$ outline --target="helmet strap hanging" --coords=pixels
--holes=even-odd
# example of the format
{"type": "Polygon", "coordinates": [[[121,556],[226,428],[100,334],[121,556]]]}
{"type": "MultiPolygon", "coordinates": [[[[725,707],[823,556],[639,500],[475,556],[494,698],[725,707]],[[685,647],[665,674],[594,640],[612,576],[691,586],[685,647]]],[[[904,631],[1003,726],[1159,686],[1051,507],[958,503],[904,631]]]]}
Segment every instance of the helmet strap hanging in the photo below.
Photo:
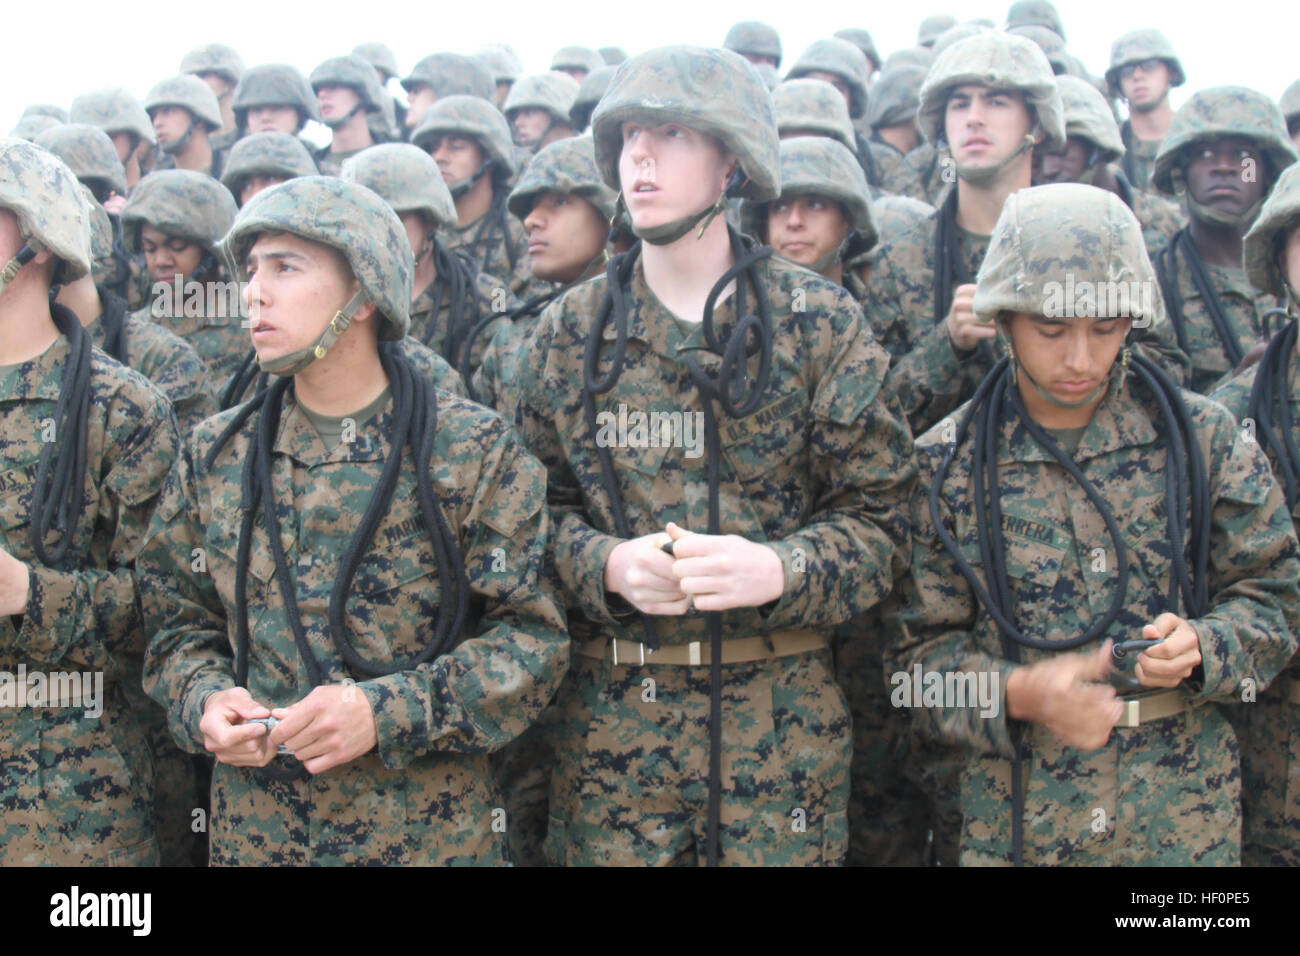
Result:
{"type": "Polygon", "coordinates": [[[296,350],[280,357],[264,361],[259,358],[258,365],[263,372],[283,377],[293,376],[302,371],[315,360],[323,358],[348,328],[356,312],[366,301],[365,289],[359,289],[345,305],[336,313],[313,346],[296,350]]]}

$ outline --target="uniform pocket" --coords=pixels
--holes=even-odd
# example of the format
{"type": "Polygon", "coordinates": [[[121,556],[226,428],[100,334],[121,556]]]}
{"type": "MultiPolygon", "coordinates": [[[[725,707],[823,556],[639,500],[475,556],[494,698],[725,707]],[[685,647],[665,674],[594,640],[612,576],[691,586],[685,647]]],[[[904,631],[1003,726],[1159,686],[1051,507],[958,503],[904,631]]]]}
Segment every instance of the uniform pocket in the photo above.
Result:
{"type": "Polygon", "coordinates": [[[847,810],[825,814],[822,825],[821,864],[825,866],[842,866],[847,853],[849,838],[849,831],[847,810]]]}

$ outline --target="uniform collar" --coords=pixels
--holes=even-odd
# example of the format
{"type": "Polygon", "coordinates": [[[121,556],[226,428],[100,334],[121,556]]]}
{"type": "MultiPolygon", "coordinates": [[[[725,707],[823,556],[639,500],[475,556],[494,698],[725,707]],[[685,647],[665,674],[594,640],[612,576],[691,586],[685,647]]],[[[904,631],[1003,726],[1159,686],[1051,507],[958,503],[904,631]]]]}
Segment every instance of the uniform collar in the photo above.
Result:
{"type": "Polygon", "coordinates": [[[359,424],[355,442],[341,442],[331,452],[297,402],[292,387],[285,394],[279,430],[274,447],[275,452],[286,456],[308,468],[326,463],[386,461],[390,450],[389,435],[392,425],[393,403],[391,399],[385,409],[367,424],[359,424]]]}
{"type": "MultiPolygon", "coordinates": [[[[62,391],[63,377],[69,349],[69,342],[62,334],[58,334],[50,346],[39,356],[9,368],[7,372],[0,374],[0,401],[8,401],[42,399],[57,401],[62,391]]],[[[51,311],[66,308],[61,305],[51,302],[51,311]]]]}
{"type": "MultiPolygon", "coordinates": [[[[1117,392],[1113,385],[1094,413],[1073,456],[1076,461],[1097,457],[1122,449],[1152,444],[1158,435],[1141,399],[1133,393],[1134,372],[1130,371],[1122,388],[1117,392]]],[[[1002,425],[997,459],[1000,465],[1014,462],[1055,461],[1054,457],[1031,436],[1028,430],[1014,413],[1009,413],[1002,425]]]]}

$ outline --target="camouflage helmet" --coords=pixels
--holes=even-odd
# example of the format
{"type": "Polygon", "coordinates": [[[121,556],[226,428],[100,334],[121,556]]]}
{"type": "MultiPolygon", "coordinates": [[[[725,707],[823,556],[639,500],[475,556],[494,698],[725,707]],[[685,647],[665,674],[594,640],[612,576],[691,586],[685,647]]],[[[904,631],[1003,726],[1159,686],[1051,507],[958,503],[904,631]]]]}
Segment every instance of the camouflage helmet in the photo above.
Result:
{"type": "Polygon", "coordinates": [[[966,22],[957,24],[940,34],[930,49],[933,56],[937,58],[940,54],[955,43],[972,36],[982,33],[989,32],[988,28],[972,22],[966,22]]]}
{"type": "Polygon", "coordinates": [[[582,132],[590,125],[591,115],[600,99],[609,85],[615,72],[615,66],[605,66],[588,74],[580,85],[569,112],[569,121],[575,131],[582,132]]]}
{"type": "Polygon", "coordinates": [[[573,45],[564,47],[557,51],[553,57],[549,69],[553,71],[571,69],[580,69],[589,72],[606,65],[604,59],[595,50],[582,46],[573,45]]]}
{"type": "Polygon", "coordinates": [[[843,96],[833,87],[824,81],[809,78],[788,80],[780,85],[771,94],[779,135],[785,137],[796,131],[807,131],[832,138],[851,150],[856,150],[856,135],[843,96]]]}
{"type": "Polygon", "coordinates": [[[383,112],[382,102],[385,96],[373,67],[361,57],[351,54],[327,59],[313,69],[309,77],[309,82],[313,92],[318,93],[322,87],[331,85],[349,87],[359,96],[360,103],[366,112],[383,112]]]}
{"type": "Polygon", "coordinates": [[[557,141],[540,150],[525,168],[507,200],[507,206],[511,214],[522,221],[531,211],[541,193],[550,192],[575,195],[589,202],[606,222],[613,218],[616,208],[616,194],[603,181],[596,164],[593,140],[585,135],[557,141]]]}
{"type": "Polygon", "coordinates": [[[281,132],[260,132],[245,136],[236,142],[231,149],[220,180],[238,202],[247,179],[254,176],[279,176],[286,180],[299,177],[317,175],[318,171],[315,162],[301,140],[295,136],[281,132]]]}
{"type": "Polygon", "coordinates": [[[1290,85],[1282,95],[1279,101],[1279,108],[1289,128],[1300,118],[1300,79],[1290,85]]]}
{"type": "Polygon", "coordinates": [[[918,29],[917,46],[932,46],[940,34],[956,25],[958,21],[954,16],[947,14],[937,14],[924,17],[918,29]]]}
{"type": "Polygon", "coordinates": [[[1220,86],[1199,90],[1177,110],[1156,155],[1152,175],[1152,185],[1169,196],[1176,193],[1175,172],[1181,177],[1187,149],[1197,143],[1228,137],[1240,137],[1253,141],[1269,159],[1275,176],[1297,160],[1297,152],[1288,134],[1280,110],[1271,99],[1251,89],[1238,86],[1220,86]]]}
{"type": "Polygon", "coordinates": [[[858,47],[846,40],[838,38],[828,38],[815,41],[799,57],[787,73],[786,79],[794,79],[806,76],[809,72],[826,72],[841,78],[850,88],[849,115],[856,120],[866,113],[868,99],[867,88],[868,67],[866,57],[858,47]]]}
{"type": "MultiPolygon", "coordinates": [[[[804,136],[781,140],[780,145],[781,177],[781,200],[811,194],[825,196],[837,202],[844,208],[850,227],[858,233],[857,247],[861,250],[875,246],[877,235],[871,216],[869,188],[860,164],[853,152],[838,142],[822,136],[804,136]]],[[[747,200],[742,205],[742,215],[753,220],[766,216],[770,203],[747,200]]]]}
{"type": "Polygon", "coordinates": [[[221,109],[214,92],[195,75],[184,74],[161,81],[153,86],[145,99],[144,108],[152,116],[152,111],[160,107],[177,106],[188,110],[198,122],[204,123],[210,132],[221,129],[222,123],[221,109]]]}
{"type": "Polygon", "coordinates": [[[924,47],[908,47],[893,52],[885,60],[882,69],[887,70],[895,67],[908,66],[918,67],[927,71],[936,58],[932,50],[924,47]]]}
{"type": "Polygon", "coordinates": [[[137,183],[121,213],[124,245],[130,253],[137,254],[141,251],[140,234],[142,225],[148,225],[168,235],[185,239],[196,243],[209,252],[216,254],[222,237],[229,228],[238,211],[234,198],[226,187],[208,175],[187,170],[173,169],[152,172],[137,183]]]}
{"type": "Polygon", "coordinates": [[[306,77],[295,67],[285,64],[268,64],[255,67],[247,71],[236,90],[232,99],[232,110],[239,128],[247,128],[247,111],[256,107],[291,107],[299,113],[299,130],[311,119],[320,120],[317,99],[306,77]]]}
{"type": "Polygon", "coordinates": [[[22,117],[33,116],[45,116],[54,118],[61,123],[65,123],[69,122],[68,112],[62,108],[51,104],[31,104],[23,110],[22,117]]]}
{"type": "Polygon", "coordinates": [[[580,88],[579,84],[571,75],[553,70],[546,73],[524,76],[514,83],[502,106],[502,111],[508,122],[514,122],[513,113],[521,109],[532,108],[542,109],[556,121],[566,124],[570,124],[570,112],[580,88]]]}
{"type": "Polygon", "coordinates": [[[1033,25],[1025,25],[1006,31],[1012,35],[1023,36],[1035,42],[1044,53],[1052,67],[1054,73],[1058,75],[1069,73],[1073,65],[1069,56],[1066,52],[1064,43],[1056,33],[1044,27],[1033,25]]]}
{"type": "Polygon", "coordinates": [[[912,197],[901,195],[883,195],[872,199],[871,204],[873,223],[877,230],[879,243],[884,243],[908,231],[932,216],[935,211],[934,207],[923,201],[912,197]]]}
{"type": "Polygon", "coordinates": [[[335,248],[345,256],[366,300],[373,304],[386,321],[380,326],[380,339],[399,342],[408,331],[414,257],[401,220],[378,194],[360,184],[333,177],[312,176],[294,179],[260,192],[241,210],[221,243],[227,263],[236,275],[262,232],[283,232],[335,248]]]}
{"type": "Polygon", "coordinates": [[[1118,160],[1126,152],[1113,111],[1104,97],[1090,82],[1071,75],[1056,76],[1056,83],[1061,98],[1065,121],[1066,137],[1076,137],[1092,144],[1099,151],[1098,162],[1104,164],[1118,160]]]}
{"type": "Polygon", "coordinates": [[[717,138],[736,158],[747,180],[739,189],[739,196],[759,200],[774,198],[779,194],[779,143],[771,97],[752,64],[730,50],[684,46],[666,46],[640,54],[621,65],[593,114],[592,127],[597,162],[607,186],[621,189],[618,168],[622,145],[622,123],[629,121],[659,125],[673,122],[717,138]]]}
{"type": "Polygon", "coordinates": [[[128,132],[151,144],[156,144],[156,138],[149,115],[139,101],[124,88],[116,87],[97,90],[80,95],[73,100],[69,112],[70,122],[97,126],[110,136],[119,132],[128,132]]]}
{"type": "Polygon", "coordinates": [[[395,54],[388,46],[381,42],[372,41],[361,43],[354,47],[352,54],[360,57],[365,60],[375,69],[385,74],[389,77],[397,76],[399,72],[395,54]]]}
{"type": "Polygon", "coordinates": [[[63,125],[53,117],[42,115],[29,115],[21,117],[10,132],[9,136],[34,142],[39,135],[50,129],[63,125]]]}
{"type": "Polygon", "coordinates": [[[762,63],[758,64],[751,64],[754,68],[763,82],[766,88],[770,91],[774,90],[781,82],[777,69],[768,63],[762,63]]]}
{"type": "Polygon", "coordinates": [[[1064,41],[1065,33],[1060,15],[1050,0],[1016,0],[1009,9],[1006,24],[1007,31],[1024,26],[1038,26],[1051,30],[1064,41]]]}
{"type": "Polygon", "coordinates": [[[919,93],[927,72],[923,68],[909,66],[889,67],[882,71],[871,91],[867,121],[872,130],[914,122],[919,108],[919,93]]]}
{"type": "Polygon", "coordinates": [[[469,95],[490,101],[494,100],[497,81],[492,71],[479,59],[448,52],[430,54],[418,61],[409,75],[401,80],[401,85],[410,93],[425,85],[432,89],[437,99],[458,95],[469,95]]]}
{"type": "MultiPolygon", "coordinates": [[[[87,206],[83,189],[70,169],[56,156],[28,141],[14,138],[0,138],[0,208],[7,209],[16,216],[23,241],[35,252],[47,249],[58,262],[53,279],[53,285],[74,281],[90,273],[90,237],[87,206]]],[[[16,258],[6,264],[0,278],[0,289],[11,280],[21,266],[16,258]]]]}
{"type": "Polygon", "coordinates": [[[114,245],[113,227],[111,219],[104,207],[98,203],[88,189],[83,186],[83,197],[86,203],[90,237],[90,246],[92,266],[92,272],[98,284],[102,273],[107,273],[113,271],[114,245]]]}
{"type": "Polygon", "coordinates": [[[492,44],[484,47],[472,56],[485,66],[492,75],[495,83],[512,83],[524,74],[524,66],[517,54],[510,46],[503,44],[492,44]]]}
{"type": "Polygon", "coordinates": [[[1164,308],[1138,219],[1115,193],[1075,182],[1025,188],[1011,194],[1005,201],[977,276],[973,310],[982,321],[996,321],[1003,312],[1022,312],[1037,316],[1054,313],[1063,277],[1070,273],[1079,288],[1118,288],[1125,294],[1094,296],[1097,316],[1143,318],[1152,327],[1161,321],[1164,308]]]}
{"type": "Polygon", "coordinates": [[[438,99],[426,112],[411,136],[411,143],[427,151],[434,140],[446,134],[452,133],[473,137],[493,164],[493,179],[502,182],[512,177],[516,170],[513,143],[510,128],[503,114],[488,99],[467,95],[453,95],[438,99]]]}
{"type": "Polygon", "coordinates": [[[1114,41],[1111,48],[1110,64],[1105,73],[1105,79],[1112,98],[1123,98],[1119,80],[1119,72],[1125,65],[1151,59],[1159,59],[1165,62],[1170,72],[1170,87],[1176,87],[1185,83],[1185,72],[1169,41],[1159,30],[1148,28],[1128,32],[1114,41]]]}
{"type": "Polygon", "coordinates": [[[606,46],[598,48],[597,52],[607,66],[617,66],[627,59],[628,55],[622,47],[616,46],[606,46]]]}
{"type": "Polygon", "coordinates": [[[182,59],[179,70],[180,74],[195,75],[210,72],[221,76],[233,87],[239,83],[244,73],[244,63],[238,52],[229,46],[218,43],[211,43],[189,51],[182,59]]]}
{"type": "Polygon", "coordinates": [[[779,35],[775,28],[761,21],[742,21],[734,24],[727,32],[722,44],[723,48],[742,55],[749,54],[775,58],[775,66],[779,69],[782,58],[782,49],[779,35]]]}
{"type": "Polygon", "coordinates": [[[395,213],[422,212],[436,228],[455,226],[458,220],[453,199],[436,163],[427,152],[412,144],[390,143],[371,147],[346,160],[339,175],[343,180],[360,184],[377,193],[395,213]]]}
{"type": "Polygon", "coordinates": [[[939,143],[948,98],[952,89],[965,84],[976,84],[992,89],[1021,90],[1045,135],[1045,143],[1049,148],[1063,146],[1065,141],[1064,124],[1060,100],[1051,66],[1038,46],[1026,38],[1005,33],[990,31],[966,38],[945,50],[934,62],[921,89],[918,124],[926,138],[933,143],[939,143]]]}
{"type": "MultiPolygon", "coordinates": [[[[1285,278],[1278,266],[1277,257],[1289,231],[1300,222],[1300,165],[1292,165],[1283,171],[1267,198],[1259,215],[1244,238],[1244,262],[1251,285],[1268,294],[1285,297],[1287,293],[1285,278]]],[[[1292,288],[1300,290],[1300,283],[1292,282],[1292,288]]]]}
{"type": "Polygon", "coordinates": [[[834,32],[833,37],[845,40],[852,43],[860,49],[868,60],[868,71],[873,72],[881,67],[882,59],[878,52],[871,34],[868,30],[857,28],[845,28],[834,32]]]}
{"type": "Polygon", "coordinates": [[[59,157],[73,172],[80,181],[92,187],[101,186],[125,196],[127,192],[124,167],[119,160],[112,140],[99,128],[85,124],[61,124],[36,136],[35,143],[59,157]]]}

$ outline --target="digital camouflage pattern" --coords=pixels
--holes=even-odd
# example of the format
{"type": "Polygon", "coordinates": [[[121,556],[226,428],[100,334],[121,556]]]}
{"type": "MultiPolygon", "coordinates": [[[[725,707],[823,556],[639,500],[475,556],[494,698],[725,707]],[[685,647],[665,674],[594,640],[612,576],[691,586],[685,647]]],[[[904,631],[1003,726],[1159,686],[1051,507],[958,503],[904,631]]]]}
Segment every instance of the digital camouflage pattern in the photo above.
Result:
{"type": "Polygon", "coordinates": [[[957,25],[957,21],[955,17],[949,14],[936,14],[925,17],[918,28],[917,45],[922,47],[933,46],[939,35],[957,25]]]}
{"type": "Polygon", "coordinates": [[[1017,0],[1011,6],[1008,12],[1006,26],[1008,30],[1024,26],[1038,26],[1051,30],[1064,41],[1065,33],[1062,20],[1054,5],[1048,0],[1017,0]]]}
{"type": "Polygon", "coordinates": [[[616,207],[616,193],[603,180],[596,164],[593,141],[586,137],[571,137],[553,143],[541,149],[520,176],[507,200],[508,211],[521,221],[525,219],[541,194],[548,191],[576,195],[591,203],[607,223],[614,215],[616,207]]]}
{"type": "Polygon", "coordinates": [[[220,180],[237,202],[248,179],[255,176],[277,176],[286,179],[318,175],[315,162],[301,140],[289,134],[280,132],[262,132],[247,135],[238,141],[230,151],[220,180]]]}
{"type": "Polygon", "coordinates": [[[471,96],[494,103],[496,81],[491,71],[480,61],[474,58],[444,51],[427,56],[417,62],[408,76],[401,80],[401,85],[410,93],[423,86],[431,88],[438,100],[452,96],[471,96]]]}
{"type": "Polygon", "coordinates": [[[503,115],[488,98],[466,95],[443,96],[430,107],[410,137],[413,144],[428,151],[436,140],[450,132],[475,138],[484,152],[493,162],[492,176],[494,183],[503,183],[513,178],[517,169],[510,127],[503,115]]]}
{"type": "Polygon", "coordinates": [[[941,33],[930,48],[932,57],[938,57],[942,52],[955,43],[971,36],[989,32],[989,28],[973,22],[963,22],[953,26],[941,33]]]}
{"type": "Polygon", "coordinates": [[[290,106],[299,113],[299,130],[311,119],[320,120],[317,98],[306,77],[295,67],[285,64],[267,64],[250,69],[243,77],[232,98],[232,108],[238,128],[247,129],[247,111],[255,107],[266,106],[290,106]]]}
{"type": "Polygon", "coordinates": [[[1169,129],[1156,154],[1151,183],[1166,195],[1181,195],[1189,149],[1197,144],[1228,137],[1240,137],[1253,141],[1267,157],[1274,177],[1298,159],[1296,149],[1290,138],[1280,111],[1273,101],[1259,92],[1240,86],[1217,86],[1196,91],[1175,113],[1169,129]]]}
{"type": "Polygon", "coordinates": [[[455,225],[457,216],[453,199],[436,164],[428,153],[414,145],[394,143],[374,146],[346,162],[341,171],[340,180],[361,184],[379,195],[395,213],[421,212],[435,229],[455,225]]]}
{"type": "Polygon", "coordinates": [[[322,86],[331,85],[348,87],[356,92],[366,113],[382,113],[387,95],[383,90],[373,67],[362,57],[352,54],[328,59],[313,69],[308,79],[312,90],[318,93],[322,86]]]}
{"type": "Polygon", "coordinates": [[[23,116],[8,133],[10,137],[21,139],[34,142],[37,137],[48,130],[56,128],[61,125],[60,121],[52,117],[41,115],[23,116]]]}
{"type": "Polygon", "coordinates": [[[758,21],[741,21],[733,25],[728,31],[721,46],[738,54],[751,54],[772,57],[776,60],[775,66],[779,69],[782,57],[782,48],[778,32],[768,24],[758,21]]]}
{"type": "Polygon", "coordinates": [[[866,115],[868,99],[867,87],[868,67],[866,57],[858,47],[846,40],[833,37],[816,41],[803,52],[785,76],[787,80],[798,79],[812,72],[825,72],[834,75],[843,81],[850,89],[849,113],[853,119],[866,115]]]}
{"type": "MultiPolygon", "coordinates": [[[[788,591],[765,617],[751,607],[723,613],[724,638],[757,636],[797,627],[825,634],[884,597],[908,534],[895,507],[911,481],[910,438],[895,405],[880,388],[888,360],[862,323],[861,312],[843,289],[791,264],[768,258],[755,267],[773,305],[773,377],[754,415],[734,421],[721,413],[721,530],[768,543],[783,559],[788,591]],[[792,311],[797,289],[807,310],[792,311]]],[[[708,686],[706,669],[588,659],[575,653],[570,675],[560,691],[548,855],[553,863],[691,863],[702,851],[706,795],[708,686]],[[658,703],[642,702],[643,678],[654,679],[658,703]]],[[[725,863],[839,863],[846,852],[850,719],[826,653],[808,653],[763,663],[724,665],[721,859],[725,863]],[[806,832],[791,832],[791,812],[806,810],[806,832]]],[[[548,467],[555,533],[552,549],[576,645],[596,637],[642,640],[643,630],[611,604],[603,590],[603,567],[618,538],[580,399],[584,345],[608,280],[599,276],[572,289],[543,313],[529,346],[533,358],[524,371],[517,422],[530,447],[548,467]]],[[[688,354],[714,374],[720,357],[705,348],[700,325],[679,322],[651,295],[638,262],[627,290],[629,324],[625,367],[613,390],[596,398],[597,409],[694,412],[702,408],[683,361],[688,354]]],[[[695,531],[706,528],[706,460],[657,443],[646,447],[613,447],[616,479],[634,537],[661,529],[670,520],[695,531]]],[[[658,630],[664,646],[708,639],[705,616],[677,617],[658,630]]],[[[717,304],[713,319],[722,329],[734,322],[733,296],[717,304]]],[[[598,371],[609,370],[608,349],[598,371]]]]}
{"type": "Polygon", "coordinates": [[[589,73],[581,83],[569,111],[569,121],[576,133],[581,133],[587,129],[590,123],[592,113],[608,86],[615,72],[615,66],[604,66],[589,73]]]}
{"type": "Polygon", "coordinates": [[[1300,165],[1292,165],[1283,171],[1274,185],[1260,213],[1244,239],[1244,262],[1250,281],[1256,289],[1281,297],[1287,296],[1286,278],[1278,267],[1277,253],[1288,229],[1293,226],[1300,215],[1300,165]]]}
{"type": "Polygon", "coordinates": [[[486,66],[493,76],[495,83],[512,83],[525,73],[522,62],[513,48],[503,44],[490,44],[472,55],[486,66]]]}
{"type": "Polygon", "coordinates": [[[94,189],[110,190],[124,196],[127,191],[124,168],[118,158],[112,140],[100,128],[87,124],[62,124],[54,127],[38,135],[33,142],[59,157],[72,171],[79,180],[94,189]]]}
{"type": "Polygon", "coordinates": [[[678,123],[717,138],[736,157],[748,180],[739,190],[740,197],[761,200],[779,195],[779,164],[778,139],[771,97],[746,60],[727,50],[666,45],[633,58],[620,68],[593,114],[592,127],[597,162],[607,186],[619,190],[618,160],[622,144],[622,122],[678,123]]]}
{"type": "Polygon", "coordinates": [[[989,31],[972,36],[954,44],[936,57],[921,87],[917,123],[929,143],[938,143],[943,132],[943,117],[951,90],[963,84],[976,84],[990,88],[1019,90],[1024,94],[1026,105],[1032,109],[1049,145],[1061,146],[1064,141],[1064,124],[1060,100],[1051,67],[1042,51],[1031,41],[1023,37],[989,31]]]}
{"type": "MultiPolygon", "coordinates": [[[[329,685],[353,678],[374,712],[378,747],[349,763],[305,780],[278,783],[256,770],[216,764],[212,785],[211,858],[215,865],[487,864],[504,862],[503,841],[492,825],[500,800],[491,783],[488,756],[533,723],[563,675],[569,654],[563,616],[544,572],[548,527],[544,470],[523,451],[500,416],[439,390],[436,433],[430,463],[438,500],[465,561],[471,592],[471,612],[455,650],[418,667],[369,680],[342,664],[329,633],[326,607],[340,564],[391,449],[392,404],[358,428],[357,439],[328,450],[289,392],[271,464],[280,531],[307,640],[329,685]]],[[[199,722],[206,695],[233,686],[234,564],[240,521],[242,464],[253,439],[251,422],[238,432],[207,467],[207,454],[234,412],[226,412],[194,430],[166,486],[138,563],[152,637],[146,662],[145,688],[169,709],[172,736],[191,753],[203,750],[199,722]],[[192,572],[189,557],[195,547],[209,556],[206,573],[192,572]]],[[[407,450],[392,501],[362,562],[343,618],[353,641],[370,660],[404,659],[422,648],[441,595],[433,550],[419,517],[413,464],[407,450]]],[[[252,697],[276,707],[298,701],[310,691],[291,633],[262,522],[252,541],[248,598],[252,656],[248,682],[252,697]]]]}
{"type": "Polygon", "coordinates": [[[1040,26],[1027,25],[1007,31],[1012,35],[1022,36],[1032,41],[1041,49],[1051,65],[1054,72],[1057,76],[1070,73],[1073,64],[1062,39],[1052,30],[1040,26]]]}
{"type": "Polygon", "coordinates": [[[400,72],[397,65],[396,57],[392,49],[382,42],[362,42],[355,46],[352,53],[363,58],[374,68],[389,77],[398,76],[400,72]]]}
{"type": "Polygon", "coordinates": [[[82,187],[67,166],[50,153],[25,140],[0,137],[0,207],[9,210],[17,219],[22,239],[36,251],[47,248],[60,263],[53,277],[55,283],[69,282],[89,274],[91,266],[89,213],[82,187]]]}
{"type": "Polygon", "coordinates": [[[856,28],[845,28],[834,32],[833,36],[851,42],[861,50],[868,61],[869,74],[876,72],[879,68],[882,60],[870,32],[864,29],[856,28]]]}
{"type": "Polygon", "coordinates": [[[579,82],[566,73],[556,72],[554,67],[551,72],[524,76],[515,81],[502,107],[502,111],[508,120],[513,124],[515,111],[526,108],[544,109],[555,121],[566,124],[570,123],[570,113],[580,88],[579,82]]]}
{"type": "Polygon", "coordinates": [[[184,74],[158,82],[151,88],[143,104],[145,110],[152,116],[152,110],[165,106],[178,106],[187,109],[197,122],[202,122],[212,133],[222,127],[221,109],[210,87],[196,76],[184,74]]]}
{"type": "Polygon", "coordinates": [[[102,714],[91,718],[79,701],[62,698],[60,706],[0,708],[7,771],[0,786],[0,860],[6,865],[155,865],[159,858],[153,818],[153,771],[148,748],[148,713],[132,701],[126,687],[139,684],[145,640],[133,565],[156,498],[177,451],[176,425],[165,398],[142,378],[97,351],[92,352],[84,509],[63,566],[55,570],[38,562],[30,545],[29,522],[44,421],[54,417],[68,353],[67,339],[60,337],[42,355],[0,373],[0,546],[30,567],[30,593],[25,615],[0,619],[0,670],[54,673],[97,672],[103,677],[102,714]]]}
{"type": "Polygon", "coordinates": [[[1168,39],[1158,29],[1144,28],[1126,33],[1114,41],[1111,48],[1110,63],[1104,78],[1112,98],[1122,99],[1123,95],[1119,81],[1119,71],[1125,65],[1151,59],[1162,59],[1169,68],[1170,75],[1169,80],[1171,88],[1185,83],[1185,72],[1168,39]]]}
{"type": "Polygon", "coordinates": [[[233,86],[239,84],[244,72],[244,63],[238,52],[231,47],[220,43],[211,43],[190,51],[182,58],[178,73],[198,75],[207,72],[216,73],[233,86]]]}
{"type": "MultiPolygon", "coordinates": [[[[825,137],[802,136],[782,140],[780,144],[780,160],[781,200],[809,194],[828,197],[841,205],[852,231],[856,233],[853,244],[864,251],[874,246],[877,240],[877,233],[872,220],[868,187],[861,168],[853,154],[841,144],[825,137]]],[[[746,200],[742,205],[742,215],[765,233],[770,202],[762,203],[746,200]]]]}
{"type": "Polygon", "coordinates": [[[584,70],[589,73],[606,65],[604,58],[594,50],[587,47],[572,45],[561,48],[553,57],[549,69],[553,71],[572,69],[584,70]]]}
{"type": "MultiPolygon", "coordinates": [[[[1243,441],[1235,421],[1216,403],[1184,393],[1207,465],[1211,505],[1210,613],[1192,622],[1200,638],[1203,678],[1184,686],[1186,710],[1169,718],[1114,730],[1106,747],[1087,754],[1066,746],[1039,725],[1026,725],[1025,864],[1118,865],[1236,865],[1240,852],[1240,781],[1236,740],[1218,705],[1236,700],[1245,677],[1262,685],[1274,677],[1295,649],[1294,629],[1300,621],[1300,553],[1281,495],[1256,444],[1243,441]],[[1107,826],[1095,826],[1101,808],[1107,826]]],[[[1078,486],[1013,417],[997,428],[999,481],[1007,540],[1007,561],[1018,626],[1038,639],[1072,639],[1111,603],[1115,575],[1097,571],[1091,556],[1113,550],[1104,522],[1078,486]]],[[[1090,283],[1152,276],[1138,225],[1116,196],[1059,184],[1012,194],[1003,209],[977,292],[977,314],[1043,300],[1044,288],[1067,265],[1090,283]]],[[[1106,394],[1072,456],[1111,508],[1129,550],[1132,572],[1125,608],[1105,636],[1123,640],[1165,611],[1171,565],[1162,508],[1165,500],[1165,444],[1157,432],[1155,403],[1130,377],[1106,394]]],[[[1002,687],[1014,664],[1005,659],[1000,636],[937,538],[929,513],[928,488],[953,436],[936,427],[916,443],[922,473],[912,500],[912,571],[892,603],[893,643],[885,663],[893,671],[998,673],[1002,687]]],[[[962,865],[1010,863],[1010,724],[1003,708],[989,717],[975,707],[944,707],[916,711],[945,740],[969,748],[961,779],[962,865]]],[[[970,455],[960,450],[939,497],[945,522],[964,554],[978,564],[970,455]]],[[[1021,648],[1024,665],[1043,659],[1053,652],[1021,648]]]]}
{"type": "Polygon", "coordinates": [[[882,70],[905,66],[912,66],[927,70],[936,56],[930,49],[918,46],[900,49],[893,52],[885,60],[882,70]]]}
{"type": "Polygon", "coordinates": [[[850,150],[856,150],[856,134],[843,97],[834,87],[824,81],[815,79],[792,79],[780,84],[771,94],[779,136],[816,134],[834,139],[850,150]]]}
{"type": "Polygon", "coordinates": [[[870,129],[901,125],[915,120],[919,105],[919,92],[925,76],[925,69],[913,66],[903,66],[882,71],[872,86],[867,118],[870,129]]]}

